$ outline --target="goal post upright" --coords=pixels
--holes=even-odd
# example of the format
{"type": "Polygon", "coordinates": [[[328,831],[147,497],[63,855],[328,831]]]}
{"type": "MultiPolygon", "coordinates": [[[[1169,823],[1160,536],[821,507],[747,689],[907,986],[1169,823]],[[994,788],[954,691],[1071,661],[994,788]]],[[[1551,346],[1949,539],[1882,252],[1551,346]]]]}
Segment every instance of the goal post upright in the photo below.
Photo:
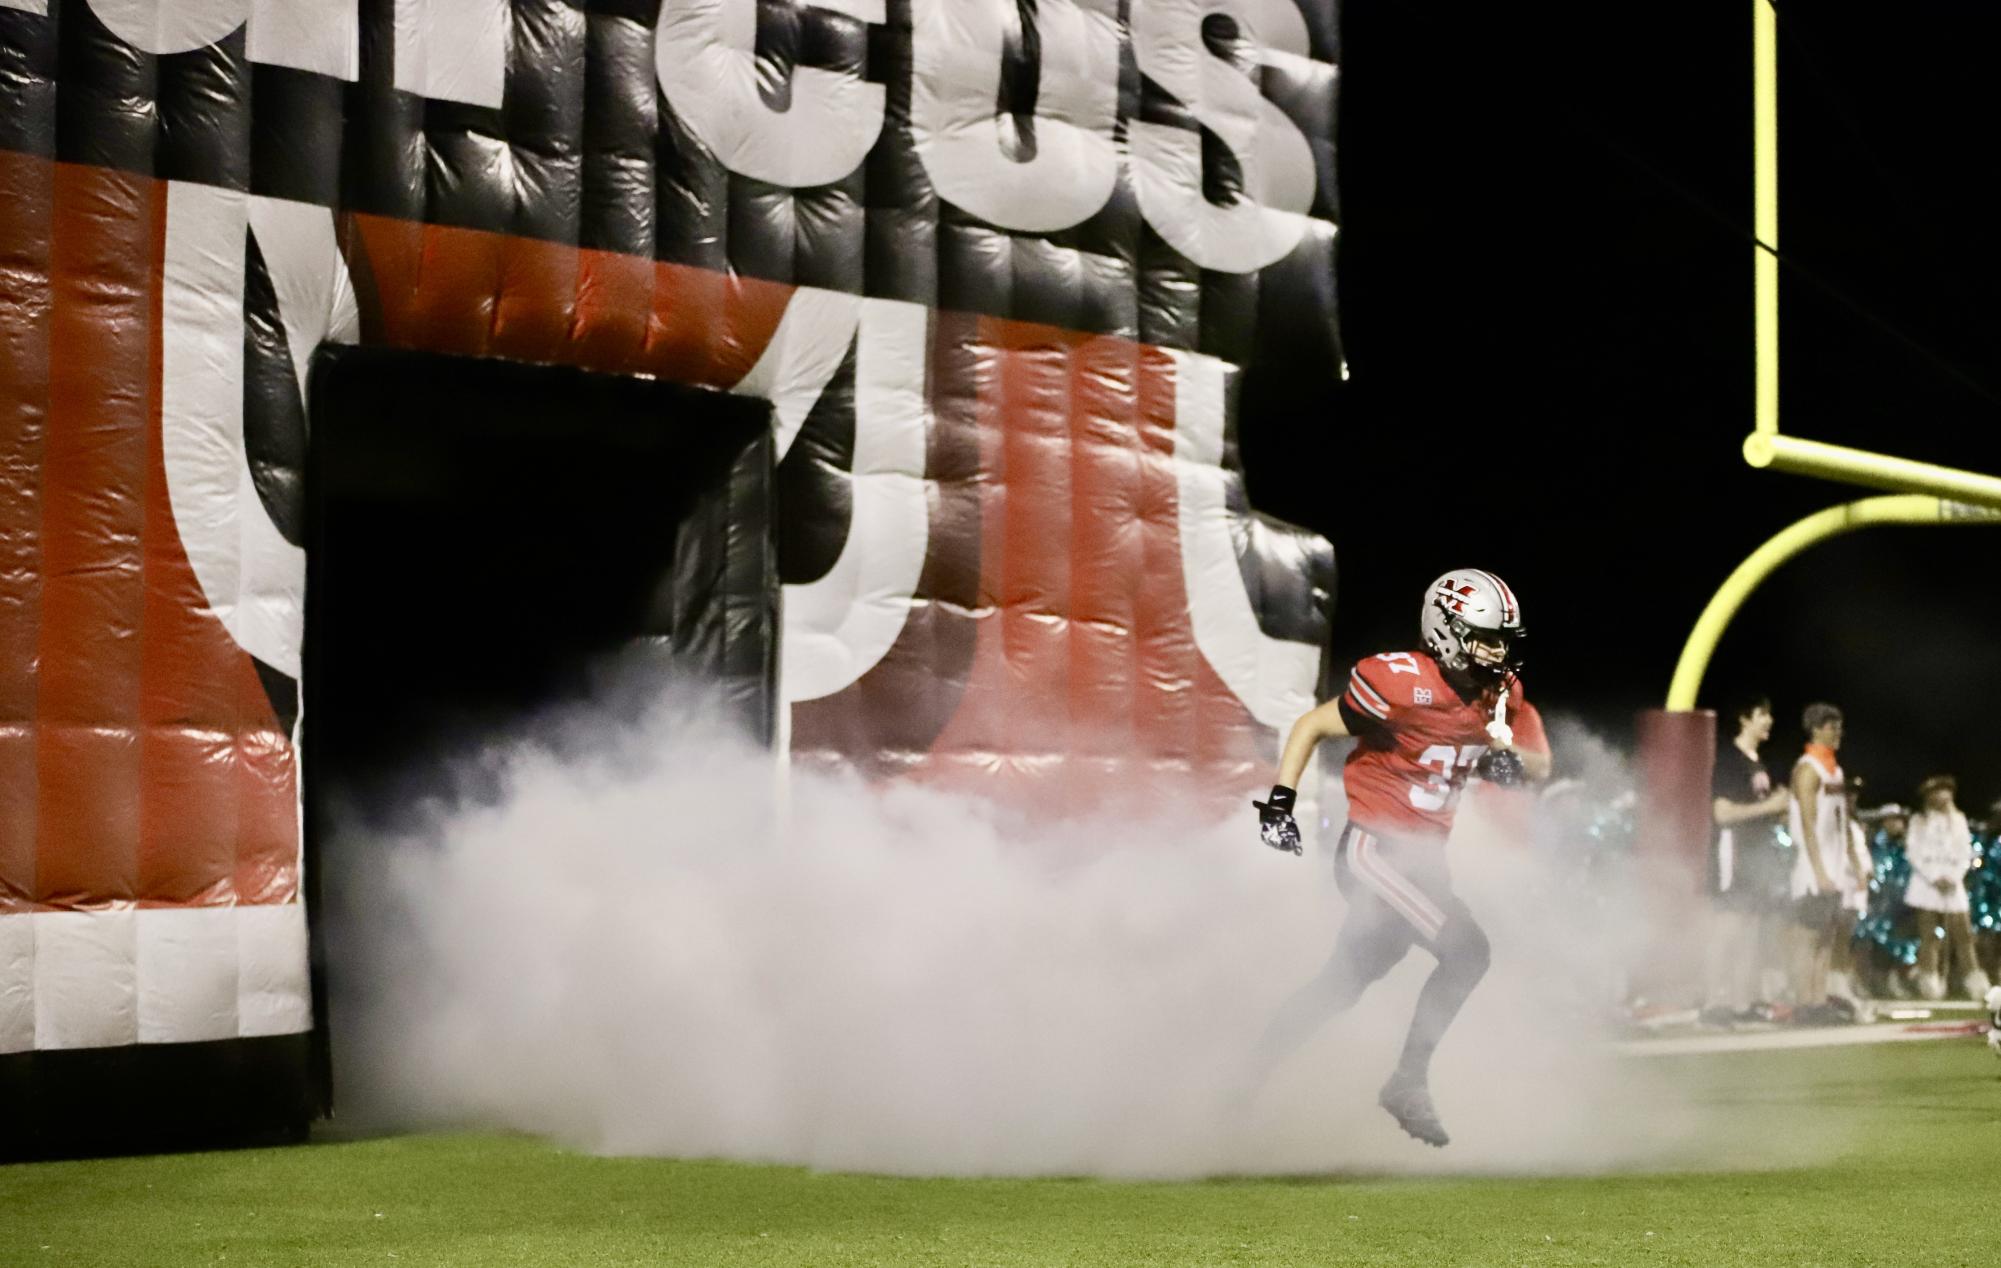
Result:
{"type": "Polygon", "coordinates": [[[1731,573],[1703,610],[1677,662],[1665,706],[1668,711],[1693,710],[1710,657],[1745,598],[1777,567],[1819,541],[1877,524],[1960,524],[2001,522],[2001,477],[1784,435],[1779,429],[1779,238],[1777,10],[1774,0],[1752,0],[1753,34],[1754,355],[1755,375],[1754,428],[1742,443],[1743,456],[1748,465],[1886,491],[1890,496],[1869,497],[1831,507],[1790,525],[1764,543],[1731,573]]]}
{"type": "Polygon", "coordinates": [[[1755,383],[1754,436],[1778,435],[1778,340],[1779,228],[1778,215],[1776,11],[1771,0],[1752,0],[1754,83],[1753,101],[1754,287],[1754,337],[1755,383]]]}
{"type": "Polygon", "coordinates": [[[1779,424],[1779,291],[1777,10],[1774,0],[1752,0],[1753,112],[1754,418],[1741,452],[1749,465],[1886,491],[1822,510],[1787,526],[1753,551],[1725,580],[1702,611],[1681,652],[1662,708],[1642,710],[1636,719],[1640,814],[1639,845],[1669,890],[1694,901],[1703,884],[1711,828],[1709,785],[1719,719],[1698,705],[1703,677],[1727,628],[1749,595],[1775,570],[1811,545],[1877,524],[2001,524],[2001,478],[1781,434],[1779,424]]]}

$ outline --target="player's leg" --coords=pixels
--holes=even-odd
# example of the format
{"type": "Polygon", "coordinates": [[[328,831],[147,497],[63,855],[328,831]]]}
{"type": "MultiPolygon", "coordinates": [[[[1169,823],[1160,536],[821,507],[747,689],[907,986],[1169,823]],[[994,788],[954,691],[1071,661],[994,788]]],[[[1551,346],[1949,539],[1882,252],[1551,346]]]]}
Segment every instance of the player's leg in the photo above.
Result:
{"type": "Polygon", "coordinates": [[[1996,981],[2001,981],[2001,963],[1997,963],[1993,953],[1997,939],[1990,931],[1971,926],[1970,918],[1969,925],[1973,935],[1973,955],[1975,967],[1976,982],[1985,982],[1991,990],[1996,981]]]}
{"type": "Polygon", "coordinates": [[[1830,925],[1822,895],[1807,895],[1797,901],[1797,966],[1794,987],[1794,1004],[1797,1009],[1817,1008],[1825,1003],[1828,946],[1830,925]]]}
{"type": "Polygon", "coordinates": [[[1755,940],[1757,931],[1754,914],[1748,910],[1740,897],[1726,892],[1715,900],[1712,911],[1708,914],[1709,936],[1705,950],[1705,1011],[1719,1010],[1732,1016],[1748,1007],[1754,997],[1755,940]]]}
{"type": "Polygon", "coordinates": [[[1829,937],[1829,951],[1828,996],[1854,1003],[1858,994],[1854,983],[1855,973],[1854,936],[1856,925],[1856,913],[1845,902],[1837,908],[1832,921],[1833,929],[1829,937]]]}
{"type": "Polygon", "coordinates": [[[1428,1094],[1429,1061],[1443,1035],[1489,967],[1489,941],[1465,904],[1452,892],[1443,841],[1386,842],[1364,835],[1356,844],[1353,854],[1355,875],[1407,921],[1418,941],[1432,952],[1438,962],[1421,991],[1398,1066],[1379,1094],[1378,1101],[1411,1136],[1438,1147],[1450,1142],[1428,1094]]]}
{"type": "MultiPolygon", "coordinates": [[[[1789,892],[1791,851],[1779,847],[1771,837],[1760,835],[1755,847],[1746,852],[1747,890],[1754,911],[1756,928],[1750,998],[1753,1009],[1785,998],[1789,973],[1789,892]]],[[[1769,1016],[1761,1008],[1753,1016],[1769,1016]]]]}
{"type": "Polygon", "coordinates": [[[1450,1141],[1429,1093],[1429,1067],[1438,1044],[1487,970],[1491,958],[1487,937],[1464,904],[1455,899],[1438,934],[1428,944],[1439,960],[1420,993],[1397,1067],[1379,1092],[1378,1103],[1413,1137],[1438,1148],[1450,1141]]]}
{"type": "Polygon", "coordinates": [[[1368,986],[1389,972],[1408,952],[1417,938],[1409,923],[1357,878],[1352,865],[1354,843],[1365,835],[1351,824],[1340,837],[1335,856],[1336,879],[1348,905],[1332,951],[1319,973],[1296,989],[1275,1014],[1253,1052],[1250,1068],[1237,1097],[1246,1102],[1262,1087],[1276,1068],[1330,1019],[1352,1007],[1368,986]]]}
{"type": "Polygon", "coordinates": [[[1463,902],[1454,896],[1444,907],[1446,918],[1437,935],[1426,943],[1437,957],[1437,965],[1421,990],[1395,1075],[1403,1081],[1427,1082],[1431,1059],[1443,1036],[1489,968],[1492,950],[1483,929],[1463,902]]]}
{"type": "Polygon", "coordinates": [[[1809,993],[1815,946],[1814,900],[1808,880],[1803,888],[1800,875],[1796,872],[1792,880],[1790,895],[1783,909],[1783,929],[1784,971],[1789,1004],[1796,1010],[1818,1001],[1809,993]]]}
{"type": "Polygon", "coordinates": [[[1706,895],[1708,900],[1702,917],[1705,925],[1701,1006],[1705,1019],[1727,1016],[1748,1004],[1748,996],[1740,1000],[1739,982],[1743,967],[1748,920],[1744,902],[1745,878],[1740,872],[1733,837],[1727,833],[1719,837],[1710,851],[1706,895]]]}
{"type": "Polygon", "coordinates": [[[1818,920],[1811,933],[1812,953],[1809,964],[1807,990],[1805,1002],[1807,1006],[1817,1008],[1826,1004],[1828,990],[1828,978],[1832,953],[1832,925],[1826,914],[1825,903],[1816,906],[1818,920]]]}
{"type": "Polygon", "coordinates": [[[1939,913],[1920,908],[1915,910],[1918,944],[1917,971],[1920,995],[1927,1000],[1943,998],[1944,989],[1941,962],[1944,949],[1943,939],[1939,935],[1939,913]]]}
{"type": "Polygon", "coordinates": [[[1371,891],[1357,887],[1349,892],[1349,904],[1333,950],[1319,973],[1295,990],[1271,1020],[1255,1051],[1252,1076],[1246,1087],[1247,1094],[1263,1084],[1271,1072],[1330,1019],[1355,1005],[1369,985],[1383,977],[1405,956],[1416,941],[1410,926],[1371,891]]]}
{"type": "Polygon", "coordinates": [[[1818,1002],[1818,998],[1813,994],[1815,965],[1819,946],[1820,933],[1809,909],[1810,903],[1803,902],[1795,907],[1792,917],[1794,927],[1791,932],[1793,951],[1790,1001],[1795,1013],[1818,1002]]]}
{"type": "Polygon", "coordinates": [[[1977,1000],[1984,998],[1988,984],[1976,961],[1973,951],[1973,938],[1969,912],[1951,912],[1945,918],[1949,941],[1948,981],[1958,986],[1970,998],[1977,1000]]]}
{"type": "Polygon", "coordinates": [[[1876,1020],[1873,1005],[1864,997],[1868,990],[1863,971],[1866,960],[1866,950],[1857,938],[1867,908],[1857,905],[1854,896],[1844,897],[1837,913],[1833,947],[1834,971],[1830,975],[1830,996],[1838,1000],[1848,1015],[1857,1022],[1866,1024],[1876,1020]]]}
{"type": "Polygon", "coordinates": [[[1819,989],[1818,1002],[1824,1006],[1836,995],[1836,971],[1842,949],[1848,937],[1847,914],[1838,897],[1830,896],[1822,911],[1824,916],[1820,937],[1819,974],[1818,979],[1819,989]]]}
{"type": "Polygon", "coordinates": [[[1766,896],[1753,912],[1752,962],[1749,969],[1751,1011],[1773,1000],[1780,992],[1779,978],[1781,961],[1778,945],[1781,935],[1781,921],[1777,915],[1770,897],[1766,896]]]}

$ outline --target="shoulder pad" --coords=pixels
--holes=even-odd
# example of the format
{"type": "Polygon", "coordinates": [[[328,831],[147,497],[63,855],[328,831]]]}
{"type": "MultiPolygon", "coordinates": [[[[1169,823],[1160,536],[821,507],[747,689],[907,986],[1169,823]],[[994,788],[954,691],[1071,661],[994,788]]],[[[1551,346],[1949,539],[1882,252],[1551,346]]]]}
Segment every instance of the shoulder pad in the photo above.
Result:
{"type": "Polygon", "coordinates": [[[1428,707],[1445,702],[1444,687],[1435,664],[1429,656],[1415,652],[1389,652],[1365,658],[1356,665],[1350,676],[1350,694],[1364,710],[1385,717],[1397,710],[1428,707]]]}

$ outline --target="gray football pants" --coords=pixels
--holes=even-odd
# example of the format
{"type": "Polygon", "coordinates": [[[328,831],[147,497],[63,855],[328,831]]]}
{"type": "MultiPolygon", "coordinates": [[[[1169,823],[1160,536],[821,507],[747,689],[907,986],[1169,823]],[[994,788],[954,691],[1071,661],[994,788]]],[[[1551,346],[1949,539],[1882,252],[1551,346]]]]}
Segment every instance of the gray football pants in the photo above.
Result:
{"type": "Polygon", "coordinates": [[[1425,1077],[1438,1042],[1490,965],[1489,939],[1462,900],[1453,892],[1442,841],[1389,841],[1351,823],[1343,831],[1336,853],[1336,881],[1350,904],[1332,953],[1318,975],[1301,986],[1276,1014],[1260,1045],[1260,1064],[1266,1074],[1332,1017],[1354,1006],[1368,986],[1389,972],[1415,946],[1424,946],[1438,962],[1421,991],[1398,1066],[1398,1076],[1425,1077]]]}

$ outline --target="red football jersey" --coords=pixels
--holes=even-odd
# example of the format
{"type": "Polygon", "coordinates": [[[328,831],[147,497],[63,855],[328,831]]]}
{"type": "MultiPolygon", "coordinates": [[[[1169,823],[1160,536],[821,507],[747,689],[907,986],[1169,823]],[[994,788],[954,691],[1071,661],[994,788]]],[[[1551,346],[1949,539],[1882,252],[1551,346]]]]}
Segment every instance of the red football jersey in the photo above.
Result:
{"type": "MultiPolygon", "coordinates": [[[[1494,720],[1498,691],[1491,688],[1470,701],[1459,695],[1428,652],[1391,652],[1363,659],[1352,669],[1344,700],[1349,709],[1382,724],[1366,728],[1344,764],[1344,779],[1351,821],[1388,836],[1445,837],[1450,830],[1459,796],[1474,764],[1488,747],[1487,724],[1494,720]]],[[[1517,749],[1547,754],[1549,745],[1538,712],[1523,697],[1519,680],[1512,680],[1505,714],[1517,749]]]]}

